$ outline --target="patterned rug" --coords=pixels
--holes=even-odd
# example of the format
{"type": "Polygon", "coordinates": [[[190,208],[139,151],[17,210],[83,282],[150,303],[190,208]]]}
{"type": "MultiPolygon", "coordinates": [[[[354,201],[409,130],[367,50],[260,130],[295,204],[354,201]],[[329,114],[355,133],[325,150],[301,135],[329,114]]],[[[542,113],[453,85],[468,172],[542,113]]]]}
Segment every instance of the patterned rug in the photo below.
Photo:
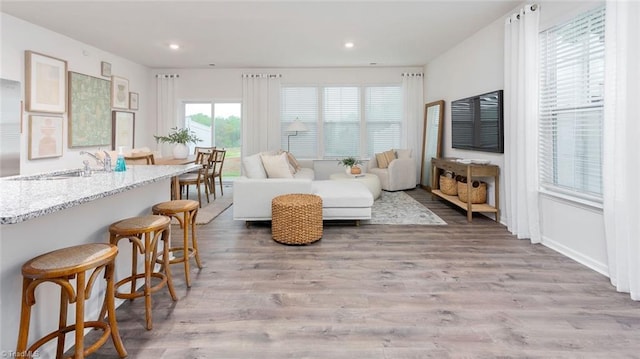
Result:
{"type": "Polygon", "coordinates": [[[447,223],[431,211],[404,192],[400,191],[396,192],[390,192],[382,191],[381,197],[374,202],[372,209],[372,220],[361,221],[362,224],[374,224],[405,225],[411,224],[420,225],[446,225],[447,223]]]}

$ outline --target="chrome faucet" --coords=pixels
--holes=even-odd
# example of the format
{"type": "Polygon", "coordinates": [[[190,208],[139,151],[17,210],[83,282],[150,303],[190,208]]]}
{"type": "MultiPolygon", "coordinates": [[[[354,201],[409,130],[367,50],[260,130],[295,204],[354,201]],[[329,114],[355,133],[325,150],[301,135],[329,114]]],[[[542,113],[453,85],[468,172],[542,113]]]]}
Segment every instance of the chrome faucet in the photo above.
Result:
{"type": "Polygon", "coordinates": [[[109,172],[111,172],[111,158],[108,152],[107,151],[103,151],[105,156],[103,160],[99,158],[94,154],[86,151],[79,151],[80,155],[87,155],[95,159],[96,163],[100,166],[102,166],[104,171],[109,172]]]}

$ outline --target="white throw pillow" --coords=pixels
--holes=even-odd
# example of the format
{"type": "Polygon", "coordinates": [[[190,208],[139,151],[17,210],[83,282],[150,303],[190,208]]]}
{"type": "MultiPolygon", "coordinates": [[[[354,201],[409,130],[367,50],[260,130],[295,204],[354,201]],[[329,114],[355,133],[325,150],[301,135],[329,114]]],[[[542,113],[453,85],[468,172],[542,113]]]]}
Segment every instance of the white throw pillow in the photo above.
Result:
{"type": "Polygon", "coordinates": [[[395,149],[397,158],[400,159],[410,159],[411,157],[411,149],[395,149]]]}
{"type": "Polygon", "coordinates": [[[248,156],[243,158],[242,163],[244,170],[244,174],[249,178],[260,179],[264,179],[268,177],[263,166],[262,160],[260,154],[253,154],[255,155],[248,156]]]}
{"type": "Polygon", "coordinates": [[[270,156],[268,155],[261,155],[262,163],[267,174],[268,178],[294,178],[290,170],[287,156],[286,152],[279,155],[270,156]]]}

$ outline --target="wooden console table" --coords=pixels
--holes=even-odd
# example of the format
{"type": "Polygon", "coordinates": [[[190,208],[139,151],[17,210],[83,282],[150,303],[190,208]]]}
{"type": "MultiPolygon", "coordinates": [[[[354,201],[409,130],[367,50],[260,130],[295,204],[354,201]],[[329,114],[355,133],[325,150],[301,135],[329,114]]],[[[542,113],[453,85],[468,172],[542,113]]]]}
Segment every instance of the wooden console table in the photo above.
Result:
{"type": "Polygon", "coordinates": [[[473,212],[485,212],[494,213],[496,222],[499,222],[499,167],[495,165],[486,164],[463,163],[459,162],[454,158],[432,158],[431,162],[432,166],[432,194],[452,203],[467,211],[467,220],[471,223],[473,212]],[[473,178],[478,177],[493,177],[495,181],[494,193],[495,203],[495,207],[486,203],[478,204],[472,204],[470,200],[468,203],[460,201],[457,196],[446,195],[439,190],[439,179],[442,171],[446,170],[454,172],[458,175],[462,175],[467,177],[467,193],[471,194],[473,178]]]}

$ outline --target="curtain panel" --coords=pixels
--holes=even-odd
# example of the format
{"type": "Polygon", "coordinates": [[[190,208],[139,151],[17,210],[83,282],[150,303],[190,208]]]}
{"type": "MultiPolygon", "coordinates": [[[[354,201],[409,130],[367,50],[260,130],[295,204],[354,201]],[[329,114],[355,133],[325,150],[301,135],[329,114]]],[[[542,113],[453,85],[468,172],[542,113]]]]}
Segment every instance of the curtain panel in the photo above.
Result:
{"type": "Polygon", "coordinates": [[[242,150],[243,156],[253,154],[262,151],[279,149],[281,141],[280,134],[280,99],[281,75],[261,74],[243,74],[243,96],[242,119],[242,150]]]}
{"type": "Polygon", "coordinates": [[[640,188],[637,182],[640,177],[640,157],[637,143],[640,136],[640,119],[637,102],[640,96],[640,2],[607,1],[606,5],[605,24],[605,91],[603,177],[603,210],[610,282],[621,292],[629,293],[633,300],[640,300],[640,208],[640,188]]]}
{"type": "MultiPolygon", "coordinates": [[[[172,74],[156,74],[156,111],[157,115],[156,124],[156,135],[167,135],[172,127],[179,127],[183,126],[178,119],[176,98],[175,93],[176,83],[180,75],[172,74]]],[[[172,153],[173,144],[156,144],[156,150],[161,152],[163,156],[167,155],[172,153]]]]}
{"type": "MultiPolygon", "coordinates": [[[[411,154],[416,164],[417,168],[421,168],[422,138],[424,131],[424,118],[423,73],[402,73],[403,116],[405,120],[405,125],[403,128],[403,132],[401,139],[406,139],[406,143],[402,147],[412,150],[411,154]]],[[[417,170],[416,185],[420,180],[420,174],[417,170]]]]}
{"type": "Polygon", "coordinates": [[[528,4],[505,20],[505,25],[504,68],[505,66],[504,81],[505,151],[504,179],[506,183],[504,216],[508,230],[519,238],[529,238],[532,243],[539,243],[541,239],[540,232],[538,194],[538,161],[537,156],[538,144],[538,41],[540,7],[528,4]]]}

